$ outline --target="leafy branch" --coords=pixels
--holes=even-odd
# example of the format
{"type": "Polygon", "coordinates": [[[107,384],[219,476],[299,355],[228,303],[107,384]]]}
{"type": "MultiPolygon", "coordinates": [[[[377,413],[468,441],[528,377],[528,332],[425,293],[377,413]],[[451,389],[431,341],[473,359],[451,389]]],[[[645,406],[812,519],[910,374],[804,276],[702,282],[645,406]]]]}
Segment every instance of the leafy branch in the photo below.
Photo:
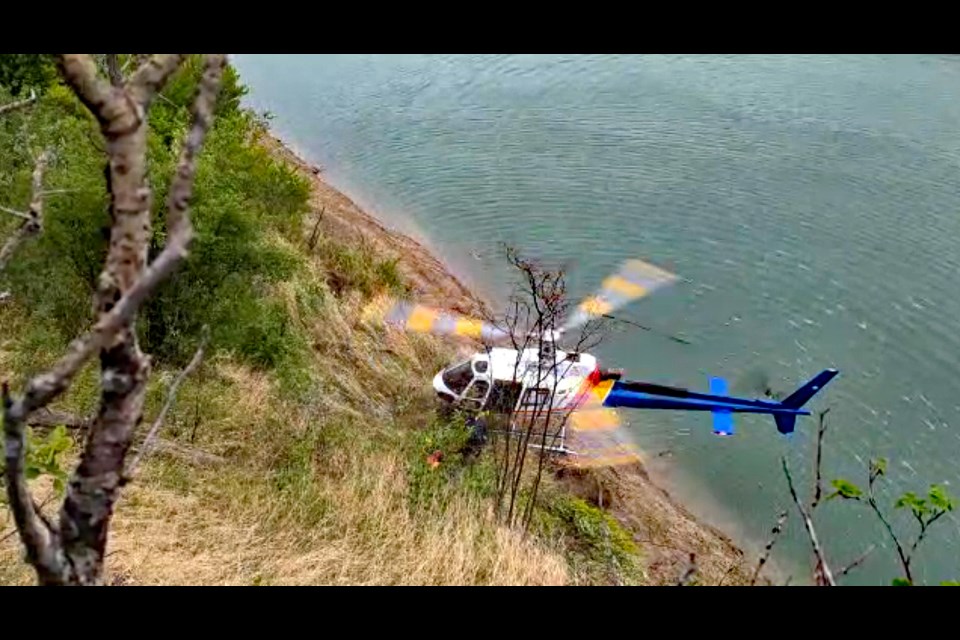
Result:
{"type": "Polygon", "coordinates": [[[838,498],[859,502],[869,506],[881,522],[895,545],[897,555],[905,577],[894,580],[894,585],[911,585],[915,583],[911,567],[916,550],[927,534],[932,524],[954,509],[956,504],[943,487],[935,484],[931,485],[926,496],[922,497],[911,491],[905,493],[894,502],[894,509],[909,509],[919,529],[912,543],[908,545],[906,540],[897,535],[889,519],[880,507],[875,495],[875,486],[878,479],[886,474],[887,460],[882,458],[869,461],[867,492],[850,481],[840,478],[833,481],[834,492],[827,496],[827,500],[838,498]]]}
{"type": "MultiPolygon", "coordinates": [[[[815,485],[810,503],[806,508],[799,498],[785,456],[781,462],[791,495],[800,514],[817,560],[815,579],[818,585],[836,585],[835,581],[863,563],[876,548],[873,544],[857,558],[838,572],[834,573],[829,568],[811,516],[818,505],[837,498],[854,501],[867,505],[878,517],[895,545],[899,561],[905,575],[894,580],[893,585],[911,585],[915,583],[911,565],[916,551],[933,524],[955,508],[956,504],[943,487],[935,484],[931,486],[926,496],[922,497],[913,492],[906,492],[894,502],[894,509],[909,509],[918,526],[918,531],[911,544],[897,534],[889,519],[879,505],[875,491],[877,480],[886,475],[887,461],[882,458],[869,461],[867,491],[850,481],[842,478],[834,479],[831,484],[833,491],[824,497],[822,482],[823,441],[827,430],[826,416],[830,409],[820,412],[815,457],[815,485]]],[[[785,515],[781,515],[773,532],[773,537],[767,547],[754,576],[755,582],[782,527],[785,515]]]]}

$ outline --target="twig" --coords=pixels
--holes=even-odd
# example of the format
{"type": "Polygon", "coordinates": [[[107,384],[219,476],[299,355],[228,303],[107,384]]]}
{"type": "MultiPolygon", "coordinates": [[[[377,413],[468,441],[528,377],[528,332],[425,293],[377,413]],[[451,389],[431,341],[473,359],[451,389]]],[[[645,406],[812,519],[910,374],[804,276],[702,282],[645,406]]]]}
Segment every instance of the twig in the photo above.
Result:
{"type": "Polygon", "coordinates": [[[921,530],[917,538],[911,547],[911,556],[925,536],[930,526],[934,522],[947,513],[948,512],[943,510],[936,513],[929,520],[925,521],[921,520],[921,530]]]}
{"type": "Polygon", "coordinates": [[[788,516],[788,511],[783,511],[779,516],[772,530],[770,541],[765,545],[764,553],[760,559],[750,582],[750,586],[754,586],[758,579],[762,569],[768,560],[775,545],[783,529],[783,526],[788,516]]]}
{"type": "Polygon", "coordinates": [[[781,457],[783,471],[786,477],[791,495],[801,515],[815,555],[818,561],[818,572],[822,577],[823,581],[830,586],[835,586],[835,582],[820,546],[812,520],[804,508],[797,495],[785,456],[781,457]]]}
{"type": "Polygon", "coordinates": [[[0,205],[0,210],[16,217],[29,221],[31,218],[28,214],[12,209],[0,205]]]}
{"type": "Polygon", "coordinates": [[[194,465],[217,465],[225,463],[226,459],[221,456],[198,449],[187,447],[173,441],[158,439],[154,442],[153,451],[166,454],[183,460],[194,465]]]}
{"type": "Polygon", "coordinates": [[[0,115],[29,105],[36,101],[37,97],[35,90],[31,89],[31,93],[30,97],[25,99],[3,105],[0,105],[0,115]]]}
{"type": "Polygon", "coordinates": [[[904,550],[899,538],[894,531],[891,524],[882,512],[875,498],[874,491],[874,485],[877,478],[882,472],[878,466],[870,469],[868,481],[868,497],[867,502],[881,521],[895,545],[900,562],[905,572],[907,580],[912,584],[913,580],[910,566],[911,558],[904,550]]]}
{"type": "Polygon", "coordinates": [[[154,96],[167,80],[179,67],[186,54],[156,54],[143,63],[139,67],[130,78],[128,84],[131,95],[143,105],[148,105],[154,96]]]}
{"type": "Polygon", "coordinates": [[[127,469],[124,473],[125,482],[131,480],[136,472],[142,459],[148,454],[164,421],[176,398],[177,392],[183,380],[193,372],[199,365],[203,357],[206,344],[209,338],[209,329],[205,326],[203,332],[204,334],[201,343],[193,357],[185,369],[172,382],[168,389],[166,402],[148,432],[137,454],[127,469]]]}
{"type": "Polygon", "coordinates": [[[693,343],[688,340],[672,334],[664,333],[650,327],[628,319],[618,317],[608,314],[602,314],[598,317],[605,319],[623,323],[630,325],[655,334],[681,344],[692,345],[693,343]]]}
{"type": "Polygon", "coordinates": [[[315,225],[311,233],[311,235],[308,241],[308,246],[311,251],[314,249],[318,236],[319,228],[323,218],[325,211],[325,204],[324,206],[319,214],[315,225]]]}
{"type": "Polygon", "coordinates": [[[695,576],[697,571],[696,554],[692,552],[689,555],[689,563],[687,569],[678,581],[677,586],[686,586],[690,584],[695,576]]]}
{"type": "Polygon", "coordinates": [[[821,499],[822,493],[822,477],[821,472],[822,450],[822,445],[827,428],[825,418],[830,409],[829,407],[819,413],[819,419],[817,439],[815,475],[816,480],[814,496],[810,506],[811,511],[816,508],[821,499]]]}
{"type": "Polygon", "coordinates": [[[867,550],[856,559],[845,567],[839,572],[837,577],[842,577],[848,574],[853,569],[863,563],[866,559],[875,549],[875,545],[871,545],[867,550]]]}
{"type": "Polygon", "coordinates": [[[94,417],[81,417],[70,414],[57,411],[52,411],[46,408],[42,408],[27,418],[27,424],[34,428],[49,429],[64,425],[67,429],[76,430],[87,429],[94,422],[94,417]]]}
{"type": "Polygon", "coordinates": [[[117,54],[113,53],[108,53],[106,56],[106,62],[109,76],[111,83],[114,87],[121,87],[123,84],[123,78],[122,71],[118,62],[117,54]]]}
{"type": "Polygon", "coordinates": [[[95,191],[91,189],[67,188],[63,188],[61,189],[55,189],[43,190],[42,193],[43,196],[51,195],[67,193],[75,193],[79,192],[92,193],[95,191]]]}
{"type": "Polygon", "coordinates": [[[0,271],[4,270],[17,247],[28,237],[38,234],[42,230],[43,222],[43,199],[42,182],[50,155],[50,150],[45,150],[37,157],[32,175],[32,184],[31,199],[27,214],[3,207],[4,211],[24,219],[24,221],[8,239],[0,250],[0,271]]]}
{"type": "Polygon", "coordinates": [[[723,586],[727,579],[740,564],[734,560],[721,578],[722,579],[718,582],[717,586],[723,586]]]}

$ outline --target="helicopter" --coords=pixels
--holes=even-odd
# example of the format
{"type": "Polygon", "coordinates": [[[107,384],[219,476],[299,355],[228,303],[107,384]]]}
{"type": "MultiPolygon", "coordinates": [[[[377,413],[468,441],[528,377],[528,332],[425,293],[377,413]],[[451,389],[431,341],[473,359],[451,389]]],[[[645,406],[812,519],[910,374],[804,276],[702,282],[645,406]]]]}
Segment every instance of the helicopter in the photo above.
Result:
{"type": "Polygon", "coordinates": [[[516,335],[489,322],[405,301],[396,302],[383,318],[387,324],[409,331],[480,340],[485,349],[438,372],[431,383],[442,404],[473,414],[509,416],[509,432],[516,434],[521,419],[563,416],[550,433],[545,425],[538,440],[527,435],[528,445],[566,456],[578,467],[613,466],[640,462],[640,452],[618,418],[617,408],[711,412],[715,436],[734,436],[733,413],[772,414],[778,432],[787,436],[794,432],[796,417],[810,415],[803,407],[840,372],[834,368],[825,369],[781,400],[740,398],[728,395],[728,384],[724,378],[710,377],[708,394],[651,382],[624,380],[621,371],[601,368],[595,356],[575,350],[565,351],[558,346],[565,334],[640,299],[675,283],[677,276],[645,261],[634,259],[625,261],[616,272],[605,279],[598,291],[581,302],[559,328],[521,334],[523,344],[519,346],[516,335]]]}

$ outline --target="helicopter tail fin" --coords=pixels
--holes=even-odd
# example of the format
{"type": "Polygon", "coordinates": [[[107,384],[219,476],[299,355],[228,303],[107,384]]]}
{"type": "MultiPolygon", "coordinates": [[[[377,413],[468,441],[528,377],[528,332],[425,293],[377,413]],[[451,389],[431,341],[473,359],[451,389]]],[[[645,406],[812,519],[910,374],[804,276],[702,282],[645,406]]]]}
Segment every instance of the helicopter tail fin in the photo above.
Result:
{"type": "Polygon", "coordinates": [[[799,409],[805,404],[828,383],[839,373],[837,369],[826,369],[818,374],[788,397],[784,399],[781,403],[785,408],[794,409],[799,409]]]}
{"type": "Polygon", "coordinates": [[[778,432],[785,435],[793,433],[795,426],[796,418],[796,414],[774,414],[774,417],[778,432]]]}
{"type": "MultiPolygon", "coordinates": [[[[839,373],[837,369],[825,369],[781,402],[783,408],[798,410],[805,404],[839,373]]],[[[778,431],[782,434],[793,433],[797,414],[774,414],[774,416],[778,431]]]]}

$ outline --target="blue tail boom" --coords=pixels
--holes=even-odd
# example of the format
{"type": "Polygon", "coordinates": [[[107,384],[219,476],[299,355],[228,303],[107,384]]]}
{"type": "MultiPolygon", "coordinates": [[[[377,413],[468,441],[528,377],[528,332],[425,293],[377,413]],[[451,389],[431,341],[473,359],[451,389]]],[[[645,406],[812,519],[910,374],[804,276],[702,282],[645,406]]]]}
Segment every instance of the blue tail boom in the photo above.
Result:
{"type": "Polygon", "coordinates": [[[604,406],[650,409],[710,411],[713,418],[714,434],[728,436],[734,434],[732,413],[761,413],[773,415],[779,432],[783,434],[794,432],[796,416],[811,414],[803,406],[840,372],[835,369],[827,369],[818,374],[781,402],[727,396],[727,382],[720,378],[710,378],[710,394],[700,393],[676,387],[671,387],[644,382],[616,380],[603,400],[604,406]]]}

